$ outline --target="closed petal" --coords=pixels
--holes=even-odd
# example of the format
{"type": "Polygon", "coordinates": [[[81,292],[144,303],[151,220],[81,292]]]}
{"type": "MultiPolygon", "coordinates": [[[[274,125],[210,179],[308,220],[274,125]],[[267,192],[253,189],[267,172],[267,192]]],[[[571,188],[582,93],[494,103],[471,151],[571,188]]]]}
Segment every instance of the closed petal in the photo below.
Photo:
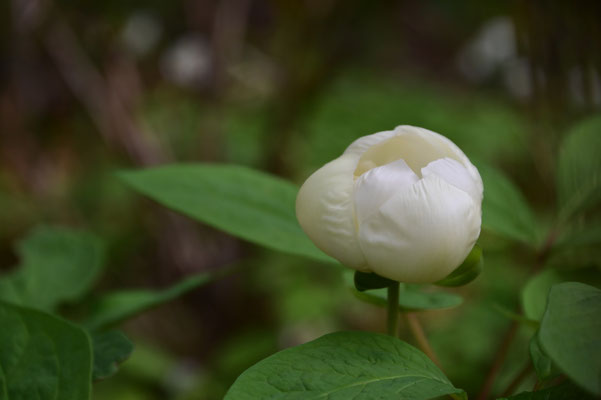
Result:
{"type": "Polygon", "coordinates": [[[463,262],[475,243],[480,233],[481,216],[480,209],[469,194],[444,181],[436,175],[431,175],[404,190],[399,191],[359,225],[359,241],[367,262],[374,272],[382,276],[402,282],[417,283],[432,283],[445,277],[463,262]]]}
{"type": "Polygon", "coordinates": [[[299,191],[296,202],[296,210],[297,218],[302,228],[316,246],[348,267],[364,271],[368,271],[365,260],[359,245],[356,228],[353,194],[354,183],[353,172],[356,167],[358,157],[351,155],[344,155],[325,165],[308,178],[299,191]]]}
{"type": "Polygon", "coordinates": [[[358,178],[355,184],[355,207],[357,220],[360,224],[366,217],[375,212],[398,191],[417,182],[419,178],[411,169],[403,159],[375,168],[374,168],[363,174],[358,178]]]}
{"type": "Polygon", "coordinates": [[[421,177],[421,170],[434,160],[442,158],[451,158],[462,164],[476,183],[482,190],[482,183],[479,173],[462,151],[452,141],[441,135],[427,129],[406,125],[396,127],[393,131],[385,131],[359,138],[346,149],[344,154],[352,154],[361,157],[354,172],[355,176],[359,176],[372,168],[384,165],[399,159],[403,159],[417,175],[421,177]]]}
{"type": "Polygon", "coordinates": [[[482,181],[475,180],[465,167],[459,162],[450,158],[434,160],[421,170],[423,178],[433,175],[435,175],[441,178],[448,183],[470,194],[476,203],[480,204],[482,200],[482,185],[477,184],[482,181]]]}

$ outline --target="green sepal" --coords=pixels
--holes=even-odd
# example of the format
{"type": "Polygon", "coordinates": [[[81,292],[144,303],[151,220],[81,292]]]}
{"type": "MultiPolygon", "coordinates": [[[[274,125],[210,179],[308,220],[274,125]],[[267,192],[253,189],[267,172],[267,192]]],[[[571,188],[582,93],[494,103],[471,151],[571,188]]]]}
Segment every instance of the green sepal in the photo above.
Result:
{"type": "Polygon", "coordinates": [[[361,292],[368,290],[386,288],[392,284],[396,283],[396,281],[380,276],[374,273],[368,273],[359,271],[355,271],[354,278],[354,284],[356,289],[361,292]]]}
{"type": "Polygon", "coordinates": [[[441,286],[452,287],[462,286],[472,281],[479,276],[482,270],[483,263],[482,250],[477,244],[473,248],[464,261],[464,262],[449,275],[445,278],[435,283],[435,285],[441,286]]]}

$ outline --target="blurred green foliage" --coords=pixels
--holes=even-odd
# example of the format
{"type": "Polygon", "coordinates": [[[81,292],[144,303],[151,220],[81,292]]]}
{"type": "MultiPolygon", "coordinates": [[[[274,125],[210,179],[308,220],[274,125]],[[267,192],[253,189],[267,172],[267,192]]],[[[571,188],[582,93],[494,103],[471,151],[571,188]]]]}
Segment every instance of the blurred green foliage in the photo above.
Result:
{"type": "MultiPolygon", "coordinates": [[[[422,126],[451,138],[481,169],[485,184],[484,227],[479,243],[486,258],[482,274],[470,285],[456,289],[420,288],[416,292],[465,300],[452,309],[424,311],[419,316],[450,381],[473,396],[479,392],[503,336],[517,315],[520,326],[491,392],[499,396],[529,359],[534,320],[540,321],[551,285],[568,280],[599,286],[601,226],[599,175],[599,26],[597,6],[510,4],[503,1],[450,3],[433,0],[413,4],[390,2],[250,2],[48,3],[22,8],[14,1],[1,17],[6,31],[2,38],[0,113],[0,299],[39,308],[76,321],[97,321],[87,327],[102,328],[127,320],[121,327],[136,348],[114,377],[94,384],[94,400],[165,399],[221,399],[240,373],[275,352],[338,330],[382,331],[384,310],[356,299],[337,266],[312,247],[276,244],[285,237],[259,237],[234,229],[239,203],[226,212],[223,198],[212,197],[214,209],[188,198],[204,217],[194,224],[137,195],[117,177],[117,171],[170,162],[224,162],[251,167],[273,175],[287,188],[285,217],[293,218],[294,185],[278,178],[300,183],[317,168],[337,156],[356,138],[404,124],[422,126]],[[457,59],[499,17],[511,23],[514,54],[494,65],[491,74],[477,81],[458,72],[457,59]],[[166,72],[170,51],[187,37],[201,38],[184,58],[198,72],[207,59],[211,68],[197,80],[182,86],[166,72]],[[156,27],[159,37],[147,53],[137,53],[125,38],[128,27],[137,25],[144,38],[156,27]],[[195,291],[208,275],[234,264],[235,273],[195,291]],[[304,258],[260,249],[247,241],[260,244],[314,257],[304,258]],[[44,227],[27,234],[40,223],[77,227],[76,231],[44,227]],[[521,97],[508,89],[512,78],[529,94],[521,97]],[[529,80],[518,72],[537,71],[529,80]]],[[[245,180],[228,194],[261,197],[255,181],[245,180]]],[[[533,373],[515,391],[531,390],[536,380],[533,373]]],[[[131,350],[121,341],[122,350],[108,361],[121,361],[131,350]]],[[[154,200],[171,193],[156,187],[154,200]]],[[[50,317],[31,311],[22,311],[34,319],[50,317]]],[[[66,322],[60,329],[86,333],[66,322]]],[[[207,196],[216,195],[218,188],[204,186],[207,196]]],[[[285,206],[276,199],[266,211],[285,206]]],[[[402,338],[414,344],[405,326],[402,338]]],[[[558,387],[569,393],[578,390],[569,385],[558,387]]],[[[245,227],[263,228],[247,220],[245,227]]],[[[269,224],[267,215],[255,214],[269,224]]]]}

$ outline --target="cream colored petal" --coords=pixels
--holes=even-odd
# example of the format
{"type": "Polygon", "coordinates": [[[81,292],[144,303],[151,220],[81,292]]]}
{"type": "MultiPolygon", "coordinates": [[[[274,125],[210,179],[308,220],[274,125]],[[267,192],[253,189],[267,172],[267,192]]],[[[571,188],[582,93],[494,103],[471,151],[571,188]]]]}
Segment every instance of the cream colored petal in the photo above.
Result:
{"type": "Polygon", "coordinates": [[[337,259],[346,266],[363,271],[368,271],[363,254],[358,243],[355,219],[353,188],[354,184],[353,173],[357,163],[357,157],[353,155],[344,155],[325,165],[308,178],[299,191],[296,202],[296,210],[297,218],[302,228],[316,246],[329,255],[337,259]]]}
{"type": "Polygon", "coordinates": [[[480,233],[481,216],[480,209],[469,194],[433,175],[421,180],[405,190],[399,191],[377,211],[359,225],[359,241],[366,259],[372,270],[382,276],[403,282],[418,283],[434,282],[443,278],[461,264],[475,243],[480,233]]]}
{"type": "Polygon", "coordinates": [[[482,189],[481,180],[475,181],[466,168],[459,162],[453,159],[446,157],[448,158],[439,159],[430,163],[425,167],[421,171],[424,178],[432,175],[436,175],[448,183],[470,194],[476,203],[480,204],[482,200],[482,189]]]}
{"type": "Polygon", "coordinates": [[[344,154],[353,154],[361,157],[354,173],[357,177],[372,168],[387,164],[398,159],[404,159],[417,175],[421,177],[421,169],[427,166],[430,162],[442,158],[450,158],[462,163],[474,181],[481,189],[482,185],[481,179],[477,170],[465,155],[452,141],[441,135],[426,129],[407,125],[397,126],[393,131],[385,131],[359,138],[346,149],[344,154]]]}
{"type": "Polygon", "coordinates": [[[398,191],[417,182],[420,179],[402,159],[379,167],[374,168],[363,174],[358,178],[355,184],[355,207],[357,220],[359,223],[371,214],[375,212],[398,191]]]}
{"type": "Polygon", "coordinates": [[[349,145],[343,154],[346,155],[353,154],[359,156],[363,153],[369,148],[375,145],[393,137],[399,134],[393,130],[390,131],[384,131],[369,135],[364,136],[359,138],[349,145]]]}

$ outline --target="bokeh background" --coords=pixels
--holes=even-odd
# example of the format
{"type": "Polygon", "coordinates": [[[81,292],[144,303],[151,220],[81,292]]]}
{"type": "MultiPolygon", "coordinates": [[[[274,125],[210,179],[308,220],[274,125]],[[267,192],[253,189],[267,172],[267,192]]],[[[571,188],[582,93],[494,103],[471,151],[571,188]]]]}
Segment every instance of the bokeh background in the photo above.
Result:
{"type": "MultiPolygon", "coordinates": [[[[109,250],[108,266],[94,292],[101,293],[114,288],[164,288],[193,273],[235,266],[236,273],[128,322],[123,328],[137,347],[116,377],[94,385],[97,400],[220,399],[241,371],[278,350],[341,329],[384,330],[384,311],[356,300],[343,284],[339,268],[264,250],[170,212],[133,192],[114,176],[118,170],[175,162],[225,162],[250,166],[300,183],[313,171],[336,156],[355,138],[403,124],[422,126],[450,137],[474,160],[498,166],[516,182],[543,221],[554,208],[554,174],[558,144],[568,127],[601,109],[601,3],[592,1],[461,1],[263,0],[103,2],[35,0],[13,0],[2,3],[0,70],[0,273],[19,263],[13,245],[39,223],[85,228],[105,239],[109,250]]],[[[515,309],[532,260],[525,250],[485,232],[480,241],[485,253],[485,272],[473,284],[456,291],[467,299],[460,307],[419,315],[447,374],[455,385],[476,394],[510,320],[503,311],[515,309]]],[[[529,332],[519,333],[496,385],[503,388],[526,362],[529,332]]]]}

